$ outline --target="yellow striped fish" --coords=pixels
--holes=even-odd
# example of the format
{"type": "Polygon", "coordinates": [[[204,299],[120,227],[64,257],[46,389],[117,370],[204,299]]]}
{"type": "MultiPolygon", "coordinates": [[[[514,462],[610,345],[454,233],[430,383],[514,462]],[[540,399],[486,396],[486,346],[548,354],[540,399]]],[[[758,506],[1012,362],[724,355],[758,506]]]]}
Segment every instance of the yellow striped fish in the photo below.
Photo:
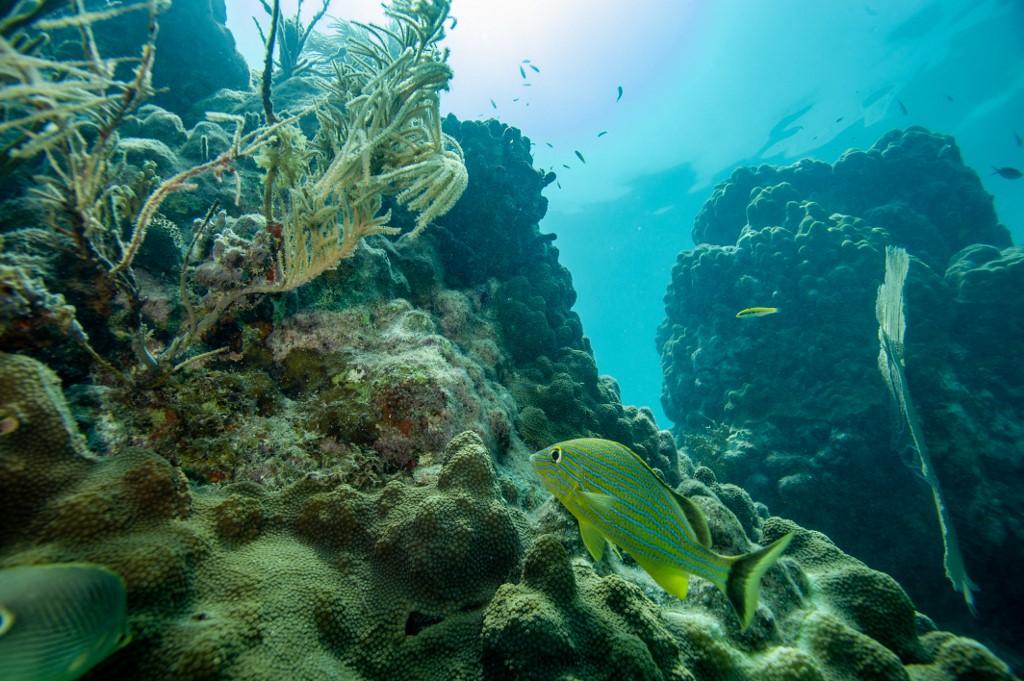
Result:
{"type": "Polygon", "coordinates": [[[740,311],[736,314],[736,318],[758,317],[770,315],[778,313],[779,309],[775,307],[749,307],[751,308],[746,308],[740,311]]]}
{"type": "Polygon", "coordinates": [[[119,575],[99,565],[80,563],[22,566],[0,570],[0,678],[4,681],[71,681],[80,677],[112,653],[127,644],[129,638],[126,615],[126,594],[124,581],[119,575]]]}
{"type": "Polygon", "coordinates": [[[712,551],[710,531],[701,509],[689,499],[675,492],[633,451],[619,443],[603,439],[583,438],[557,443],[530,455],[531,464],[545,486],[577,519],[584,544],[595,560],[601,560],[607,541],[628,552],[645,571],[666,591],[680,598],[686,598],[690,573],[708,579],[724,593],[734,608],[744,629],[749,626],[757,607],[761,578],[787,547],[792,537],[788,534],[762,549],[740,556],[723,556],[712,551]]]}

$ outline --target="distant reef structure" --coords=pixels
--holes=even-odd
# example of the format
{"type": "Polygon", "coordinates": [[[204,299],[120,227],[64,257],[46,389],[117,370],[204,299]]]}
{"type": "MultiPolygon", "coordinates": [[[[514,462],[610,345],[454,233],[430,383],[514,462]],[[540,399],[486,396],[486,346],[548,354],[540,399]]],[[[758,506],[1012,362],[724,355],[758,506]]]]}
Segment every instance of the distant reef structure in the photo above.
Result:
{"type": "MultiPolygon", "coordinates": [[[[89,673],[88,680],[436,679],[898,680],[1015,679],[1008,665],[976,641],[937,628],[894,579],[839,549],[827,536],[772,513],[739,487],[692,463],[646,409],[623,405],[615,379],[600,375],[573,304],[576,294],[551,235],[540,231],[553,174],[534,169],[529,138],[499,121],[462,121],[437,115],[437,93],[451,77],[438,42],[449,22],[442,0],[397,0],[389,4],[396,30],[375,42],[364,32],[346,44],[366,57],[331,71],[326,102],[315,74],[295,75],[274,91],[275,124],[263,96],[249,90],[219,90],[183,116],[151,103],[129,84],[112,110],[77,88],[58,89],[96,117],[103,132],[49,148],[53,162],[79,163],[90,175],[61,174],[33,155],[0,169],[0,483],[0,580],[6,567],[72,562],[100,564],[124,578],[130,641],[89,673]],[[626,444],[706,513],[715,551],[735,555],[793,532],[791,548],[763,579],[761,606],[746,631],[715,586],[695,579],[686,601],[669,597],[627,559],[587,560],[575,521],[541,488],[526,460],[530,451],[579,435],[605,437],[626,444]],[[409,49],[389,48],[397,35],[409,49]]],[[[39,117],[81,124],[32,80],[30,106],[9,112],[32,135],[39,117]]],[[[33,56],[7,51],[0,57],[24,66],[33,56]]]]}
{"type": "Polygon", "coordinates": [[[666,318],[656,336],[664,375],[662,401],[684,453],[782,514],[828,534],[843,549],[898,578],[918,604],[942,622],[982,633],[1019,656],[1024,633],[1024,586],[1014,575],[1024,556],[1024,328],[1024,249],[1013,246],[975,172],[964,165],[954,139],[916,127],[886,134],[868,150],[850,150],[833,164],[807,159],[786,167],[741,168],[715,189],[693,224],[694,249],[679,253],[665,298],[666,318]],[[915,452],[878,369],[879,342],[874,300],[884,275],[886,246],[902,246],[911,256],[905,291],[905,376],[970,576],[980,587],[975,620],[944,578],[941,535],[928,485],[915,475],[915,452]],[[752,306],[776,307],[777,315],[738,320],[737,311],[752,306]]]}

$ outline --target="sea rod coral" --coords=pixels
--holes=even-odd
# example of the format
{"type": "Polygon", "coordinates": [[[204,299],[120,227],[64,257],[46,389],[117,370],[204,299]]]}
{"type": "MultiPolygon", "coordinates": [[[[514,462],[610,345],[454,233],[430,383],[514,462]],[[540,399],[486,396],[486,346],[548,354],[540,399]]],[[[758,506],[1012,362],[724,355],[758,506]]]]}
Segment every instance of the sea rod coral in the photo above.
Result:
{"type": "MultiPolygon", "coordinates": [[[[152,91],[149,84],[159,7],[155,0],[147,4],[152,29],[132,82],[114,81],[112,67],[90,42],[88,69],[38,59],[7,42],[0,46],[0,68],[22,86],[4,90],[15,115],[1,129],[12,134],[11,158],[24,159],[43,154],[49,171],[41,177],[37,197],[46,205],[51,228],[68,236],[101,283],[100,291],[117,292],[124,299],[133,340],[130,347],[147,374],[165,374],[211,353],[194,354],[193,349],[228,311],[254,294],[285,292],[307,283],[347,258],[366,235],[396,233],[381,205],[386,196],[418,215],[413,237],[453,206],[468,180],[458,144],[441,132],[437,93],[451,78],[445,54],[435,45],[443,36],[448,4],[396,1],[386,8],[395,30],[370,27],[349,46],[349,59],[336,65],[325,101],[314,107],[319,126],[311,141],[294,125],[307,111],[298,111],[250,129],[244,117],[210,111],[208,120],[234,128],[230,144],[221,154],[162,180],[129,216],[111,209],[120,186],[115,181],[119,167],[115,154],[120,124],[152,91]],[[154,351],[139,313],[142,302],[132,265],[162,206],[172,194],[194,189],[196,179],[207,174],[236,179],[235,203],[242,200],[241,161],[259,155],[263,169],[264,208],[273,256],[255,279],[225,289],[209,289],[197,300],[189,283],[189,259],[202,240],[212,212],[196,228],[182,271],[180,288],[185,320],[161,348],[154,351]]],[[[86,13],[82,8],[65,18],[37,23],[36,29],[78,26],[84,30],[121,12],[86,13]]]]}

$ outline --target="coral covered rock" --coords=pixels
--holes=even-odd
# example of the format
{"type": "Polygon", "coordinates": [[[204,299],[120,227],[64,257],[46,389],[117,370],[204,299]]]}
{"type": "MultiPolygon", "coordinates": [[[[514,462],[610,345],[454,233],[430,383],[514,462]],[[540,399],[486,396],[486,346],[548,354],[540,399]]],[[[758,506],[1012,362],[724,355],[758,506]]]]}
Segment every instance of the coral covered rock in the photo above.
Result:
{"type": "MultiPolygon", "coordinates": [[[[722,482],[736,483],[771,508],[824,531],[846,549],[895,575],[924,609],[942,621],[975,627],[942,572],[942,545],[930,494],[905,465],[914,455],[889,417],[889,394],[879,375],[875,297],[882,277],[885,245],[903,245],[912,256],[906,291],[906,371],[929,448],[966,555],[967,571],[981,586],[979,608],[994,637],[1015,638],[1009,632],[1024,597],[1001,567],[1024,546],[1019,495],[1011,489],[1024,483],[1024,468],[1008,463],[1007,452],[1020,450],[1024,412],[1024,374],[1013,355],[1024,339],[1018,298],[998,293],[1020,286],[1024,260],[997,218],[975,172],[964,166],[952,138],[913,128],[884,135],[869,151],[849,151],[833,165],[808,160],[782,168],[740,169],[714,191],[694,225],[696,248],[679,254],[666,295],[666,319],[657,333],[664,371],[663,403],[690,458],[713,468],[722,482]],[[780,313],[766,317],[737,320],[736,312],[750,306],[776,306],[780,313]]],[[[736,508],[748,530],[755,522],[747,508],[736,508]]]]}

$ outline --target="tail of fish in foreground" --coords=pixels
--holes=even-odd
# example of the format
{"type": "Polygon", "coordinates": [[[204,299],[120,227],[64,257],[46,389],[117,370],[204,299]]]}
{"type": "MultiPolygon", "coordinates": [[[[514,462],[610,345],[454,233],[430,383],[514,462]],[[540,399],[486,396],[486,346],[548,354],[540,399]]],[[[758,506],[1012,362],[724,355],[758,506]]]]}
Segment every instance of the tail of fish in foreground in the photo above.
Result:
{"type": "Polygon", "coordinates": [[[740,556],[734,557],[724,587],[720,586],[738,615],[743,629],[747,628],[752,620],[758,604],[761,578],[764,574],[777,560],[786,549],[794,536],[790,533],[776,540],[770,544],[756,551],[740,556]]]}

